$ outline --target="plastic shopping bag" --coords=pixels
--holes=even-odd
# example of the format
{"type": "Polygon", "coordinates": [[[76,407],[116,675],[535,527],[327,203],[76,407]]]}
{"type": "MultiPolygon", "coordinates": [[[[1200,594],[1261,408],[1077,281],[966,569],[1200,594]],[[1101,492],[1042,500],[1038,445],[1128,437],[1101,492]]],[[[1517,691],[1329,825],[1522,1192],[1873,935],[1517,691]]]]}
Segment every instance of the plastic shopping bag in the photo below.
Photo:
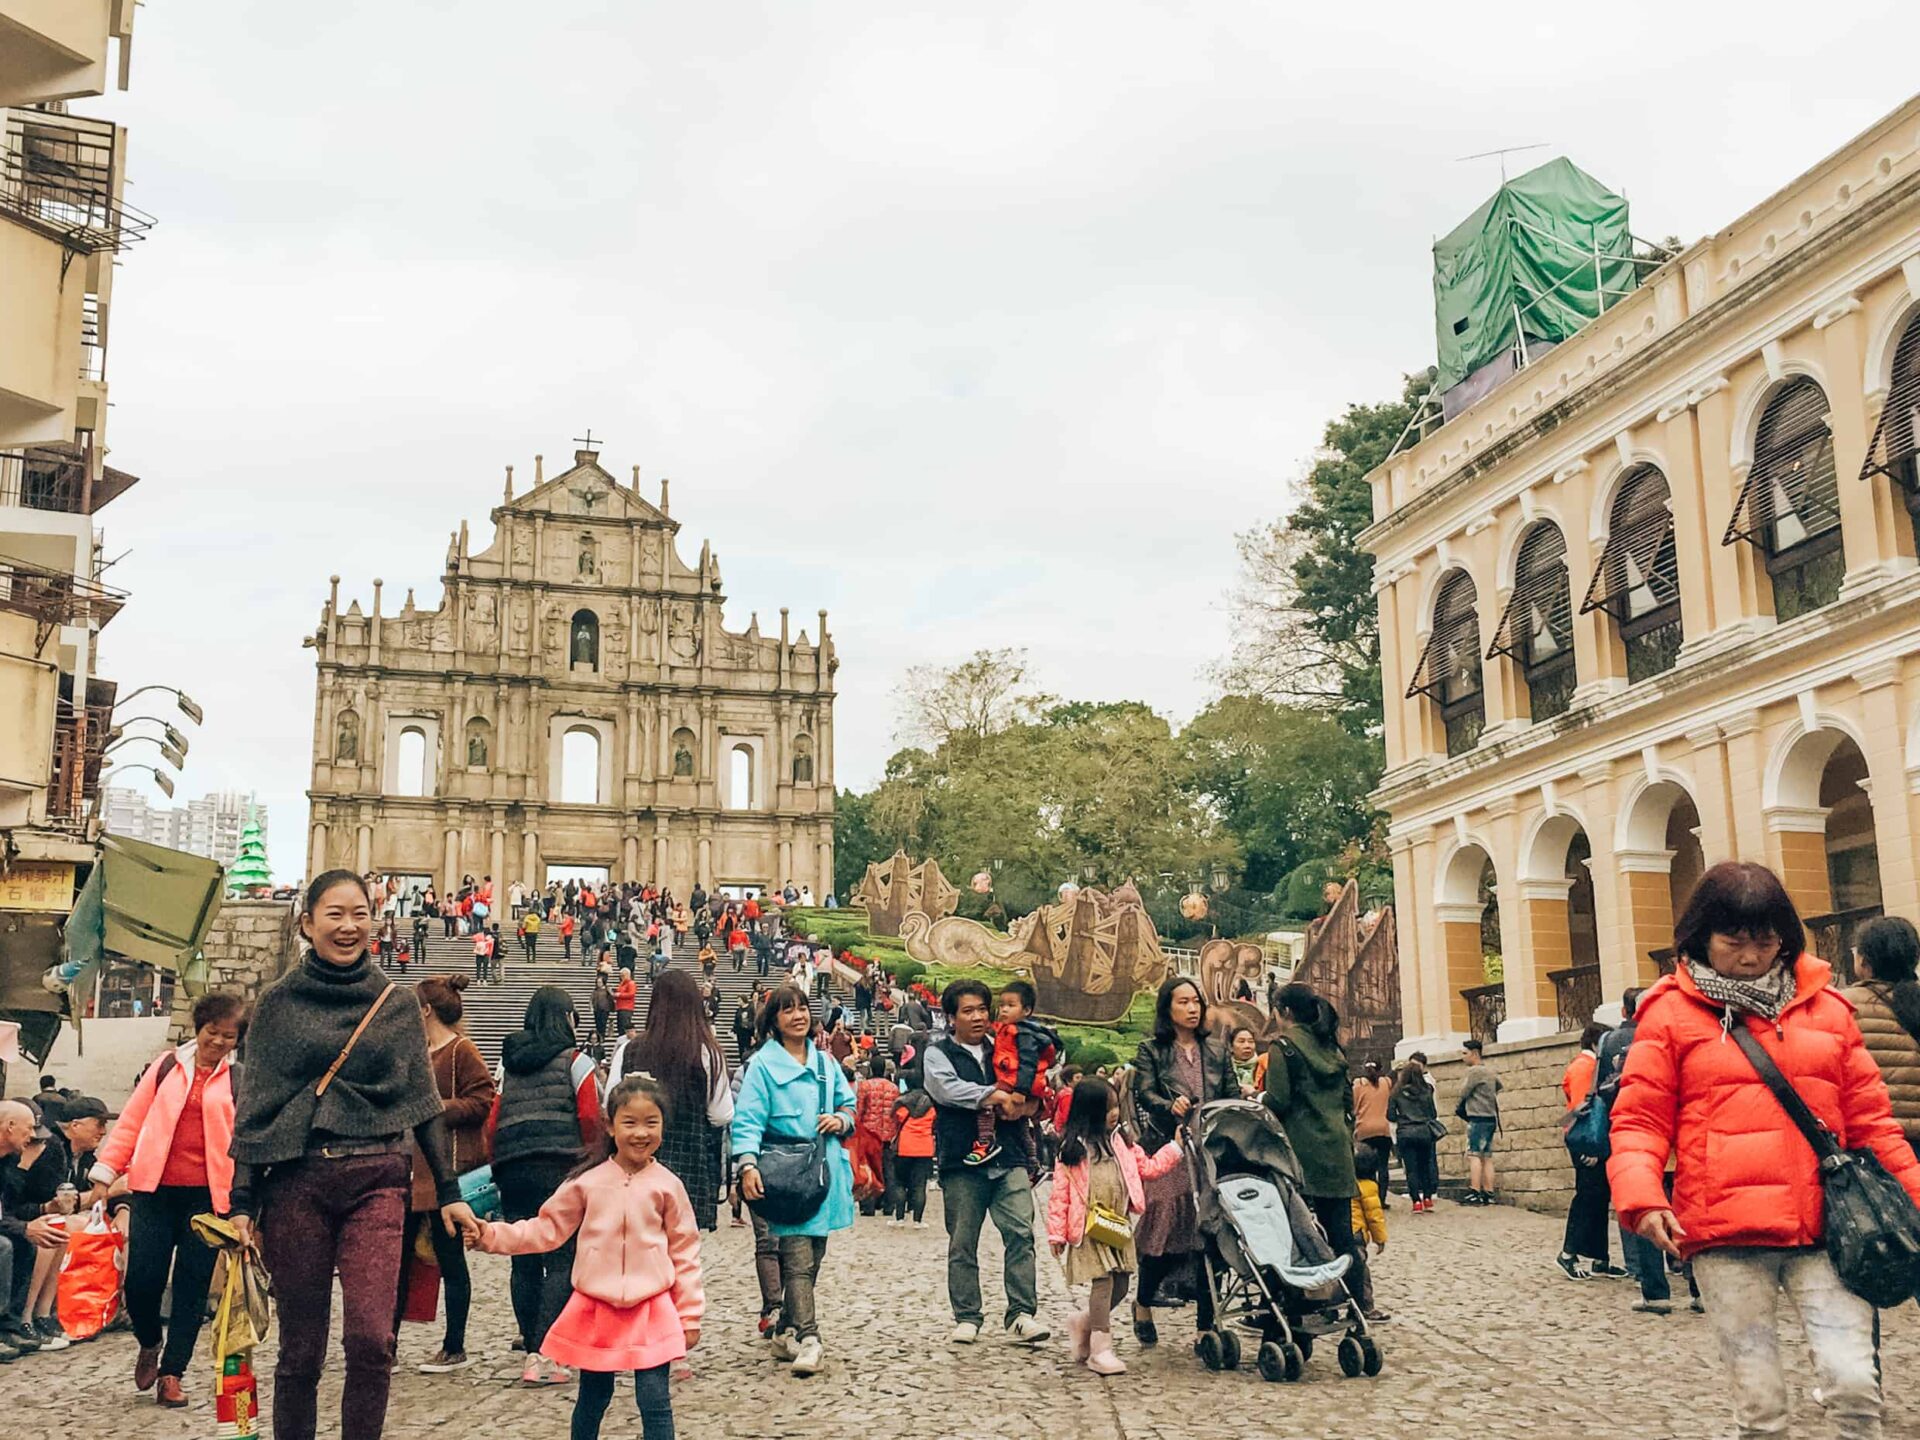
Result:
{"type": "Polygon", "coordinates": [[[82,1228],[69,1221],[69,1236],[56,1287],[57,1315],[63,1330],[75,1340],[84,1340],[99,1334],[118,1314],[121,1302],[122,1276],[126,1239],[108,1220],[104,1203],[94,1205],[82,1228]]]}

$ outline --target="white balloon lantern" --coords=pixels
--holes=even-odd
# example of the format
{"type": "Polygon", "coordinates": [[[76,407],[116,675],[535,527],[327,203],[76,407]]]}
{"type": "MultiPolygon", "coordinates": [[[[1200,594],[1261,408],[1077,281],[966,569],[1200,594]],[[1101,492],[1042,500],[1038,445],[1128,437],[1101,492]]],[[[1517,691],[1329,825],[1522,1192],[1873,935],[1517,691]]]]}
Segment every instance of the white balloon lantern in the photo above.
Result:
{"type": "Polygon", "coordinates": [[[992,892],[993,884],[991,873],[984,870],[974,873],[971,879],[971,888],[975,893],[984,895],[992,892]]]}

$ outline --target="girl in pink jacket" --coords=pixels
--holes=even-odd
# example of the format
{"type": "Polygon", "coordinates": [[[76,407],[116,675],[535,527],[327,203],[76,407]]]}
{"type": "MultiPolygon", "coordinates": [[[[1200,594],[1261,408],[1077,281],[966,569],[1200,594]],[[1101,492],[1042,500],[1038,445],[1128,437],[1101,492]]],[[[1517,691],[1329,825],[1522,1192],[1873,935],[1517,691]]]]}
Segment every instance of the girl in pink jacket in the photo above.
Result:
{"type": "Polygon", "coordinates": [[[571,1435],[597,1437],[613,1392],[616,1371],[633,1370],[644,1440],[670,1440],[674,1431],[669,1389],[670,1367],[698,1343],[704,1307],[696,1219],[682,1182],[655,1160],[664,1132],[667,1097],[652,1076],[635,1073],[612,1088],[607,1105],[612,1157],[572,1174],[532,1219],[511,1223],[472,1222],[467,1243],[494,1254],[551,1252],[577,1232],[573,1295],[547,1333],[541,1352],[549,1359],[580,1371],[571,1435]]]}
{"type": "Polygon", "coordinates": [[[1099,1375],[1119,1375],[1128,1368],[1113,1352],[1110,1311],[1124,1300],[1137,1260],[1131,1235],[1117,1243],[1105,1243],[1087,1236],[1088,1214],[1094,1205],[1125,1219],[1130,1232],[1133,1217],[1145,1212],[1143,1181],[1163,1177],[1180,1163],[1178,1142],[1170,1142],[1150,1157],[1120,1132],[1121,1117],[1116,1093],[1107,1081],[1088,1077],[1074,1084],[1059,1147],[1047,1218],[1048,1241],[1070,1285],[1089,1281],[1089,1306],[1072,1317],[1067,1326],[1075,1359],[1099,1375]]]}

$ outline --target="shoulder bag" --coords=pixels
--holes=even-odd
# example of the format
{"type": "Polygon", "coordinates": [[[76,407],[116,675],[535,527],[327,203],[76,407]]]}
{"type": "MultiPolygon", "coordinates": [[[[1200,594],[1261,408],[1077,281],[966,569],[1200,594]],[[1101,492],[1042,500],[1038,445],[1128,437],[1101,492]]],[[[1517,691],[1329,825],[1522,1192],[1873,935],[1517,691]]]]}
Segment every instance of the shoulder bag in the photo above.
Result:
{"type": "Polygon", "coordinates": [[[1891,1308],[1913,1298],[1920,1283],[1920,1210],[1870,1149],[1843,1150],[1828,1127],[1817,1118],[1744,1023],[1735,1023],[1730,1032],[1753,1067],[1815,1152],[1823,1187],[1825,1248],[1844,1287],[1877,1308],[1891,1308]]]}
{"type": "MultiPolygon", "coordinates": [[[[750,1202],[757,1214],[770,1224],[797,1225],[809,1220],[823,1207],[830,1189],[828,1146],[830,1138],[817,1132],[807,1138],[764,1133],[756,1164],[764,1192],[758,1201],[750,1202]]],[[[823,1064],[817,1054],[814,1074],[820,1092],[819,1115],[830,1114],[828,1086],[823,1064]]]]}

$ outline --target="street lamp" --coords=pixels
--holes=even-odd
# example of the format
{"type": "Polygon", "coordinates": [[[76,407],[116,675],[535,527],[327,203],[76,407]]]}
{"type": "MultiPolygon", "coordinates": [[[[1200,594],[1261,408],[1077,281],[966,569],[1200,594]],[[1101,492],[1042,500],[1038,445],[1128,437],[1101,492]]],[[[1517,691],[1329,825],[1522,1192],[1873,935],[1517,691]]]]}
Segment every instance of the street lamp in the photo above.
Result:
{"type": "Polygon", "coordinates": [[[198,725],[204,722],[204,713],[202,708],[176,687],[162,684],[152,684],[140,687],[126,695],[118,698],[115,705],[116,710],[137,696],[153,690],[163,690],[175,696],[179,709],[189,720],[198,725]]]}
{"type": "Polygon", "coordinates": [[[158,747],[162,756],[177,770],[183,769],[186,757],[184,750],[176,747],[163,740],[150,736],[128,736],[113,742],[102,751],[103,755],[128,743],[138,743],[142,742],[155,743],[158,747]]]}
{"type": "Polygon", "coordinates": [[[108,749],[125,738],[139,738],[126,736],[126,731],[129,727],[142,721],[148,721],[161,725],[165,743],[177,750],[184,756],[190,748],[188,739],[177,728],[155,716],[143,715],[131,717],[126,721],[116,725],[107,733],[108,749]]]}
{"type": "Polygon", "coordinates": [[[175,787],[171,778],[151,764],[140,764],[116,770],[115,779],[141,770],[151,773],[157,786],[169,799],[175,795],[175,787]]]}

